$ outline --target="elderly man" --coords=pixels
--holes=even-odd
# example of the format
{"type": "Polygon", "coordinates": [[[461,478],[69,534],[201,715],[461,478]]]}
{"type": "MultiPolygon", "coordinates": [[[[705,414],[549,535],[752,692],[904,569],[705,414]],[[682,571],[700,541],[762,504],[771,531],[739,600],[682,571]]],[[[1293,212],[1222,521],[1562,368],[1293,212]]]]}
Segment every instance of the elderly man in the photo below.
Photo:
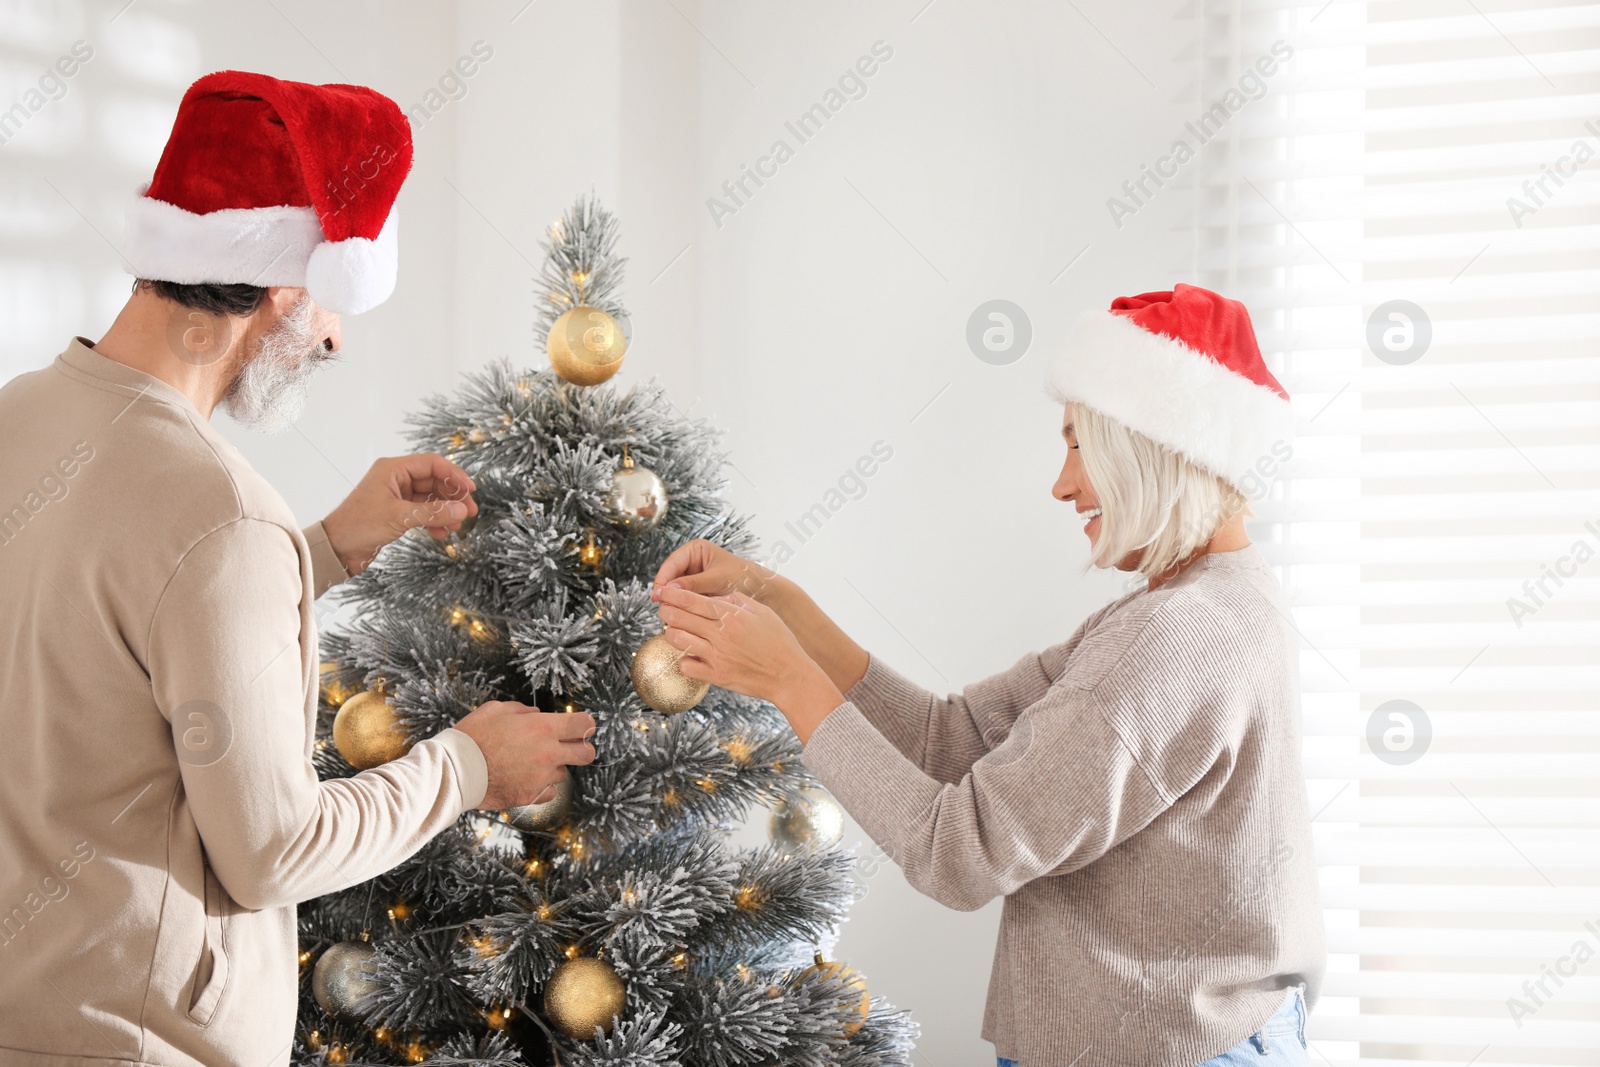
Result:
{"type": "Polygon", "coordinates": [[[594,760],[590,715],[546,715],[521,704],[488,702],[402,757],[344,780],[319,781],[311,760],[318,660],[312,601],[411,527],[441,538],[476,511],[471,478],[440,455],[381,459],[335,511],[302,532],[283,499],[208,422],[219,405],[244,424],[276,429],[296,417],[309,373],[340,351],[340,313],[360,313],[389,296],[396,278],[394,203],[412,159],[409,125],[394,102],[361,86],[310,86],[236,71],[204,76],[186,93],[152,182],[131,205],[124,254],[138,277],[127,305],[98,343],[76,338],[52,364],[0,387],[0,882],[0,1063],[270,1066],[287,1062],[297,997],[296,903],[371,878],[404,860],[466,811],[544,800],[573,766],[594,760]]]}

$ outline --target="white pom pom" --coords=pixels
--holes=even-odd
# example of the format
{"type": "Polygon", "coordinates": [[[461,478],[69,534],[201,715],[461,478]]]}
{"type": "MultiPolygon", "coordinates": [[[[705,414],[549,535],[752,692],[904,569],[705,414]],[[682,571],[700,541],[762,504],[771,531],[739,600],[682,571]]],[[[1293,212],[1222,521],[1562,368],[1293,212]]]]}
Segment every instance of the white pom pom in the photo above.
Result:
{"type": "Polygon", "coordinates": [[[337,242],[323,242],[312,251],[306,269],[306,288],[312,300],[321,307],[339,314],[358,314],[377,306],[391,295],[396,285],[398,270],[397,210],[392,209],[379,235],[375,240],[352,238],[337,242]]]}

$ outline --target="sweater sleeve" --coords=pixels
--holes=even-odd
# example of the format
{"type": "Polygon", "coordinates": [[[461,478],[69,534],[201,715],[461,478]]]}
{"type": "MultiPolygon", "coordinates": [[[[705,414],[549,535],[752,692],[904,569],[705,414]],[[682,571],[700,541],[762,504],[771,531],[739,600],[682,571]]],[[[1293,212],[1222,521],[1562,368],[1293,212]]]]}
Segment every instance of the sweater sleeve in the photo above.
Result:
{"type": "Polygon", "coordinates": [[[184,790],[211,867],[234,901],[251,910],[285,906],[367,880],[405,860],[482,799],[487,782],[483,756],[469,736],[453,728],[418,743],[402,758],[347,779],[320,781],[307,754],[305,670],[302,641],[300,556],[288,530],[263,520],[241,519],[212,532],[187,553],[163,594],[150,625],[149,668],[155,699],[172,726],[184,790]]]}
{"type": "Polygon", "coordinates": [[[329,588],[351,577],[347,570],[332,547],[321,520],[302,530],[307,541],[313,565],[313,600],[319,599],[329,588]]]}
{"type": "Polygon", "coordinates": [[[1225,750],[1214,705],[1229,702],[1228,687],[1216,666],[1208,666],[1203,641],[1177,636],[1203,632],[1194,625],[1153,616],[1137,633],[1116,625],[1097,635],[1091,655],[1076,657],[1062,677],[1019,714],[1002,742],[976,760],[957,782],[941,782],[930,776],[886,738],[850,700],[820,722],[803,749],[802,761],[902,868],[913,887],[953,909],[974,910],[1036,878],[1081,869],[1145,827],[1216,763],[1225,750]]]}
{"type": "Polygon", "coordinates": [[[984,754],[1003,742],[1021,711],[1039,700],[1061,675],[1081,639],[1119,600],[1092,613],[1066,641],[1027,655],[1006,670],[963,688],[962,692],[941,698],[910,680],[870,653],[867,672],[844,694],[860,714],[920,770],[940,782],[957,783],[984,754]]]}

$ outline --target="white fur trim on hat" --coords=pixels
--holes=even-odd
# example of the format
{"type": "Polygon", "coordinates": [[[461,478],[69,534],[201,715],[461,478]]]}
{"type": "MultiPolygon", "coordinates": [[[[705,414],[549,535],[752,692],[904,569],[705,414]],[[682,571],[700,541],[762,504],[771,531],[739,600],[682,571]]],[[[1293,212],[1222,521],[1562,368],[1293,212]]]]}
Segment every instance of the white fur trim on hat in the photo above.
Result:
{"type": "Polygon", "coordinates": [[[1059,401],[1079,402],[1184,455],[1198,465],[1238,484],[1253,469],[1259,472],[1263,461],[1281,458],[1281,446],[1292,443],[1296,429],[1290,403],[1272,389],[1257,384],[1181,342],[1141,328],[1126,317],[1102,310],[1081,315],[1070,331],[1065,349],[1055,362],[1046,389],[1059,401]]]}
{"type": "Polygon", "coordinates": [[[276,207],[220,210],[201,215],[144,195],[146,184],[128,206],[122,253],[135,277],[185,284],[243,283],[261,286],[305,286],[306,264],[314,248],[325,240],[319,220],[312,207],[276,207]]]}
{"type": "Polygon", "coordinates": [[[228,208],[200,215],[145,195],[146,184],[129,205],[122,251],[128,268],[136,277],[185,284],[241,283],[262,286],[304,287],[317,305],[339,314],[356,314],[376,306],[393,293],[398,269],[397,210],[392,208],[377,239],[354,238],[328,243],[315,211],[309,207],[228,208]]]}
{"type": "Polygon", "coordinates": [[[358,314],[378,305],[391,295],[396,285],[398,269],[397,206],[391,209],[376,240],[354,237],[342,241],[321,243],[311,253],[306,268],[306,287],[311,298],[320,306],[340,314],[358,314]]]}

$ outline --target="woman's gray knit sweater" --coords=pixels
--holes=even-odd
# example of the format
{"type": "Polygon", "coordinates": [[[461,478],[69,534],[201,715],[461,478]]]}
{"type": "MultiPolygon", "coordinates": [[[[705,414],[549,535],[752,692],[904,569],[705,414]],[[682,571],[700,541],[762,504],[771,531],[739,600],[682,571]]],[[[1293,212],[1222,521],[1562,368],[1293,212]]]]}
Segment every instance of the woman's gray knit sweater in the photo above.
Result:
{"type": "Polygon", "coordinates": [[[803,761],[922,892],[956,910],[974,910],[999,895],[1005,898],[982,1032],[1000,1054],[1032,1067],[1193,1067],[1244,1040],[1277,1011],[1287,987],[1304,982],[1314,1004],[1325,962],[1324,938],[1300,753],[1298,639],[1274,575],[1256,546],[1207,555],[1158,589],[1129,593],[1091,614],[1070,638],[946,699],[938,699],[877,660],[804,745],[803,761]]]}

